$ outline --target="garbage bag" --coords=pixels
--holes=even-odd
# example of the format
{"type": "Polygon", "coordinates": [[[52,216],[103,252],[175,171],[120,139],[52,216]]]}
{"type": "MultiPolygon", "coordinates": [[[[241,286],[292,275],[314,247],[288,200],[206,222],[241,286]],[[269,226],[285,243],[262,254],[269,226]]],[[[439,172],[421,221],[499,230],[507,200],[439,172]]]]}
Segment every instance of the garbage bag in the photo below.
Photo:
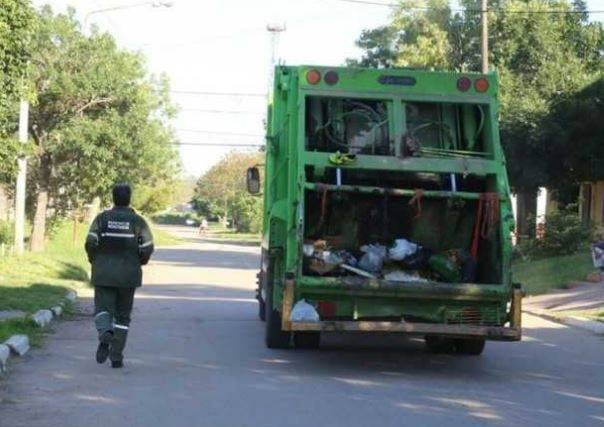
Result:
{"type": "Polygon", "coordinates": [[[345,250],[340,250],[335,252],[335,255],[340,258],[343,262],[343,263],[353,267],[357,266],[358,262],[357,258],[349,252],[345,250]]]}
{"type": "Polygon", "coordinates": [[[320,317],[318,313],[312,305],[305,301],[307,300],[302,299],[297,302],[292,309],[291,313],[290,320],[294,322],[320,322],[320,317]]]}
{"type": "Polygon", "coordinates": [[[412,270],[425,270],[428,266],[428,259],[432,256],[433,252],[428,248],[423,247],[419,247],[419,249],[414,253],[408,256],[402,261],[402,265],[407,269],[412,270]]]}
{"type": "Polygon", "coordinates": [[[461,282],[462,276],[461,269],[450,257],[445,254],[435,254],[430,257],[429,261],[429,265],[432,271],[436,273],[440,278],[443,281],[451,283],[457,283],[461,282]]]}
{"type": "Polygon", "coordinates": [[[369,245],[365,245],[361,247],[361,251],[365,253],[361,258],[358,263],[358,267],[363,270],[374,273],[379,273],[383,266],[384,260],[387,255],[387,249],[385,246],[377,244],[371,244],[369,245]]]}
{"type": "Polygon", "coordinates": [[[417,252],[420,246],[405,239],[396,239],[394,245],[388,250],[388,255],[391,260],[398,261],[404,260],[407,257],[417,252]]]}

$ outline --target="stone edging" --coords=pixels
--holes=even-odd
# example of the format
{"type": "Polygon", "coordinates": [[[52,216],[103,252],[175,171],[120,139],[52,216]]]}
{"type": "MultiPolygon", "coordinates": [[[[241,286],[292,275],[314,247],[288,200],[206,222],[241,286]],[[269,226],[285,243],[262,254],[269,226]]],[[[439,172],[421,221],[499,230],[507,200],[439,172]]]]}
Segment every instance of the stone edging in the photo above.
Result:
{"type": "MultiPolygon", "coordinates": [[[[23,356],[30,350],[29,337],[23,334],[12,335],[5,343],[0,343],[0,374],[5,373],[7,369],[7,364],[10,357],[23,356]]],[[[39,310],[35,313],[29,316],[38,327],[44,327],[50,323],[52,319],[61,316],[64,310],[64,306],[68,303],[74,303],[78,297],[75,291],[68,292],[60,303],[48,309],[39,310]]]]}
{"type": "Polygon", "coordinates": [[[531,308],[529,309],[523,308],[523,311],[529,314],[544,318],[551,321],[583,329],[598,335],[604,335],[604,322],[597,321],[578,316],[558,316],[552,315],[549,311],[538,308],[531,308]]]}

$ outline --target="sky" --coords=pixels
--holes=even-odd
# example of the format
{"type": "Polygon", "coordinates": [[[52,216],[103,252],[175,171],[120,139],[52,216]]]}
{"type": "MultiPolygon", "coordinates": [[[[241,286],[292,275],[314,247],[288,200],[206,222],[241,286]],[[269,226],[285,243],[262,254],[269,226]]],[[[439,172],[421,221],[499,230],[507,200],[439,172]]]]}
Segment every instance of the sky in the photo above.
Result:
{"type": "MultiPolygon", "coordinates": [[[[388,23],[390,11],[387,7],[350,3],[337,0],[170,0],[171,7],[153,6],[151,1],[133,0],[33,0],[35,5],[50,4],[55,11],[63,11],[69,5],[76,8],[79,18],[88,28],[93,24],[113,35],[121,47],[141,52],[146,56],[150,74],[166,73],[170,77],[173,101],[180,110],[172,125],[180,142],[191,144],[263,144],[263,125],[270,64],[271,43],[267,25],[284,25],[286,29],[279,37],[278,56],[280,62],[290,65],[308,64],[340,66],[346,58],[359,56],[360,52],[353,44],[363,30],[388,23]],[[218,96],[189,92],[209,92],[249,94],[254,96],[218,96]],[[110,11],[100,10],[116,7],[133,6],[110,11]]],[[[199,176],[233,148],[184,145],[178,147],[185,175],[199,176]]],[[[604,9],[604,0],[587,0],[590,9],[604,9]]]]}
{"type": "MultiPolygon", "coordinates": [[[[355,57],[360,53],[353,43],[363,29],[377,26],[388,22],[389,8],[358,5],[332,0],[173,0],[173,7],[154,7],[148,4],[126,9],[94,13],[89,12],[114,6],[140,4],[144,0],[60,0],[36,1],[36,5],[48,3],[57,11],[64,10],[68,4],[75,7],[81,20],[89,26],[94,23],[102,30],[110,32],[122,47],[143,52],[147,58],[150,71],[155,74],[166,73],[171,80],[172,99],[181,110],[172,124],[180,141],[185,143],[240,144],[263,144],[263,127],[270,60],[270,36],[266,28],[268,24],[284,24],[287,28],[280,36],[278,53],[281,61],[291,65],[302,64],[341,65],[347,57],[355,57]],[[207,92],[251,93],[259,96],[215,96],[184,93],[180,91],[207,92]]],[[[233,148],[188,146],[178,147],[186,175],[198,176],[233,148]]]]}

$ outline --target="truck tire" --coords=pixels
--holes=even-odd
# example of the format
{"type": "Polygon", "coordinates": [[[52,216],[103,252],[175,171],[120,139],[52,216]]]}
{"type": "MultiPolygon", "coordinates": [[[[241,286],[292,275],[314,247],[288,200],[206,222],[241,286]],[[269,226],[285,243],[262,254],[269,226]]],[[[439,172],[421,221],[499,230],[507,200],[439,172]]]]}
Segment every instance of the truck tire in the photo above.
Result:
{"type": "Polygon", "coordinates": [[[266,321],[266,304],[262,297],[260,297],[262,296],[258,297],[258,305],[259,303],[258,311],[258,315],[260,320],[262,321],[266,321]]]}
{"type": "Polygon", "coordinates": [[[456,339],[455,344],[456,352],[460,354],[477,356],[482,353],[485,347],[485,339],[471,339],[456,339]]]}
{"type": "Polygon", "coordinates": [[[319,348],[320,344],[320,336],[321,336],[320,332],[295,332],[293,336],[294,345],[296,348],[307,349],[315,349],[319,348]]]}
{"type": "Polygon", "coordinates": [[[282,349],[290,347],[290,343],[291,333],[282,331],[282,323],[280,311],[273,309],[272,298],[272,285],[268,285],[266,290],[265,313],[266,317],[265,328],[265,342],[267,347],[273,349],[282,349]]]}
{"type": "Polygon", "coordinates": [[[455,342],[453,339],[440,336],[431,336],[425,336],[425,343],[427,348],[429,352],[437,354],[447,354],[455,352],[455,342]]]}

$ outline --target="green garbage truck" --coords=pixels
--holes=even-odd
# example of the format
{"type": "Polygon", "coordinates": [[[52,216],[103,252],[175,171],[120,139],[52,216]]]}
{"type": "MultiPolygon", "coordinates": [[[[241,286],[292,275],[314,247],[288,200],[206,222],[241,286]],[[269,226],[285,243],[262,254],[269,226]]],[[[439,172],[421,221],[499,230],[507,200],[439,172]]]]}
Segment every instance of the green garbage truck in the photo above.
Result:
{"type": "Polygon", "coordinates": [[[504,156],[499,140],[497,116],[498,91],[496,74],[439,72],[399,69],[368,69],[315,66],[277,66],[268,109],[265,163],[247,169],[247,190],[264,198],[262,251],[257,293],[260,318],[266,322],[265,342],[269,348],[301,347],[310,348],[319,346],[322,333],[395,333],[422,336],[431,351],[478,355],[483,351],[486,340],[516,341],[521,339],[521,289],[512,282],[511,271],[513,216],[504,156]]]}

